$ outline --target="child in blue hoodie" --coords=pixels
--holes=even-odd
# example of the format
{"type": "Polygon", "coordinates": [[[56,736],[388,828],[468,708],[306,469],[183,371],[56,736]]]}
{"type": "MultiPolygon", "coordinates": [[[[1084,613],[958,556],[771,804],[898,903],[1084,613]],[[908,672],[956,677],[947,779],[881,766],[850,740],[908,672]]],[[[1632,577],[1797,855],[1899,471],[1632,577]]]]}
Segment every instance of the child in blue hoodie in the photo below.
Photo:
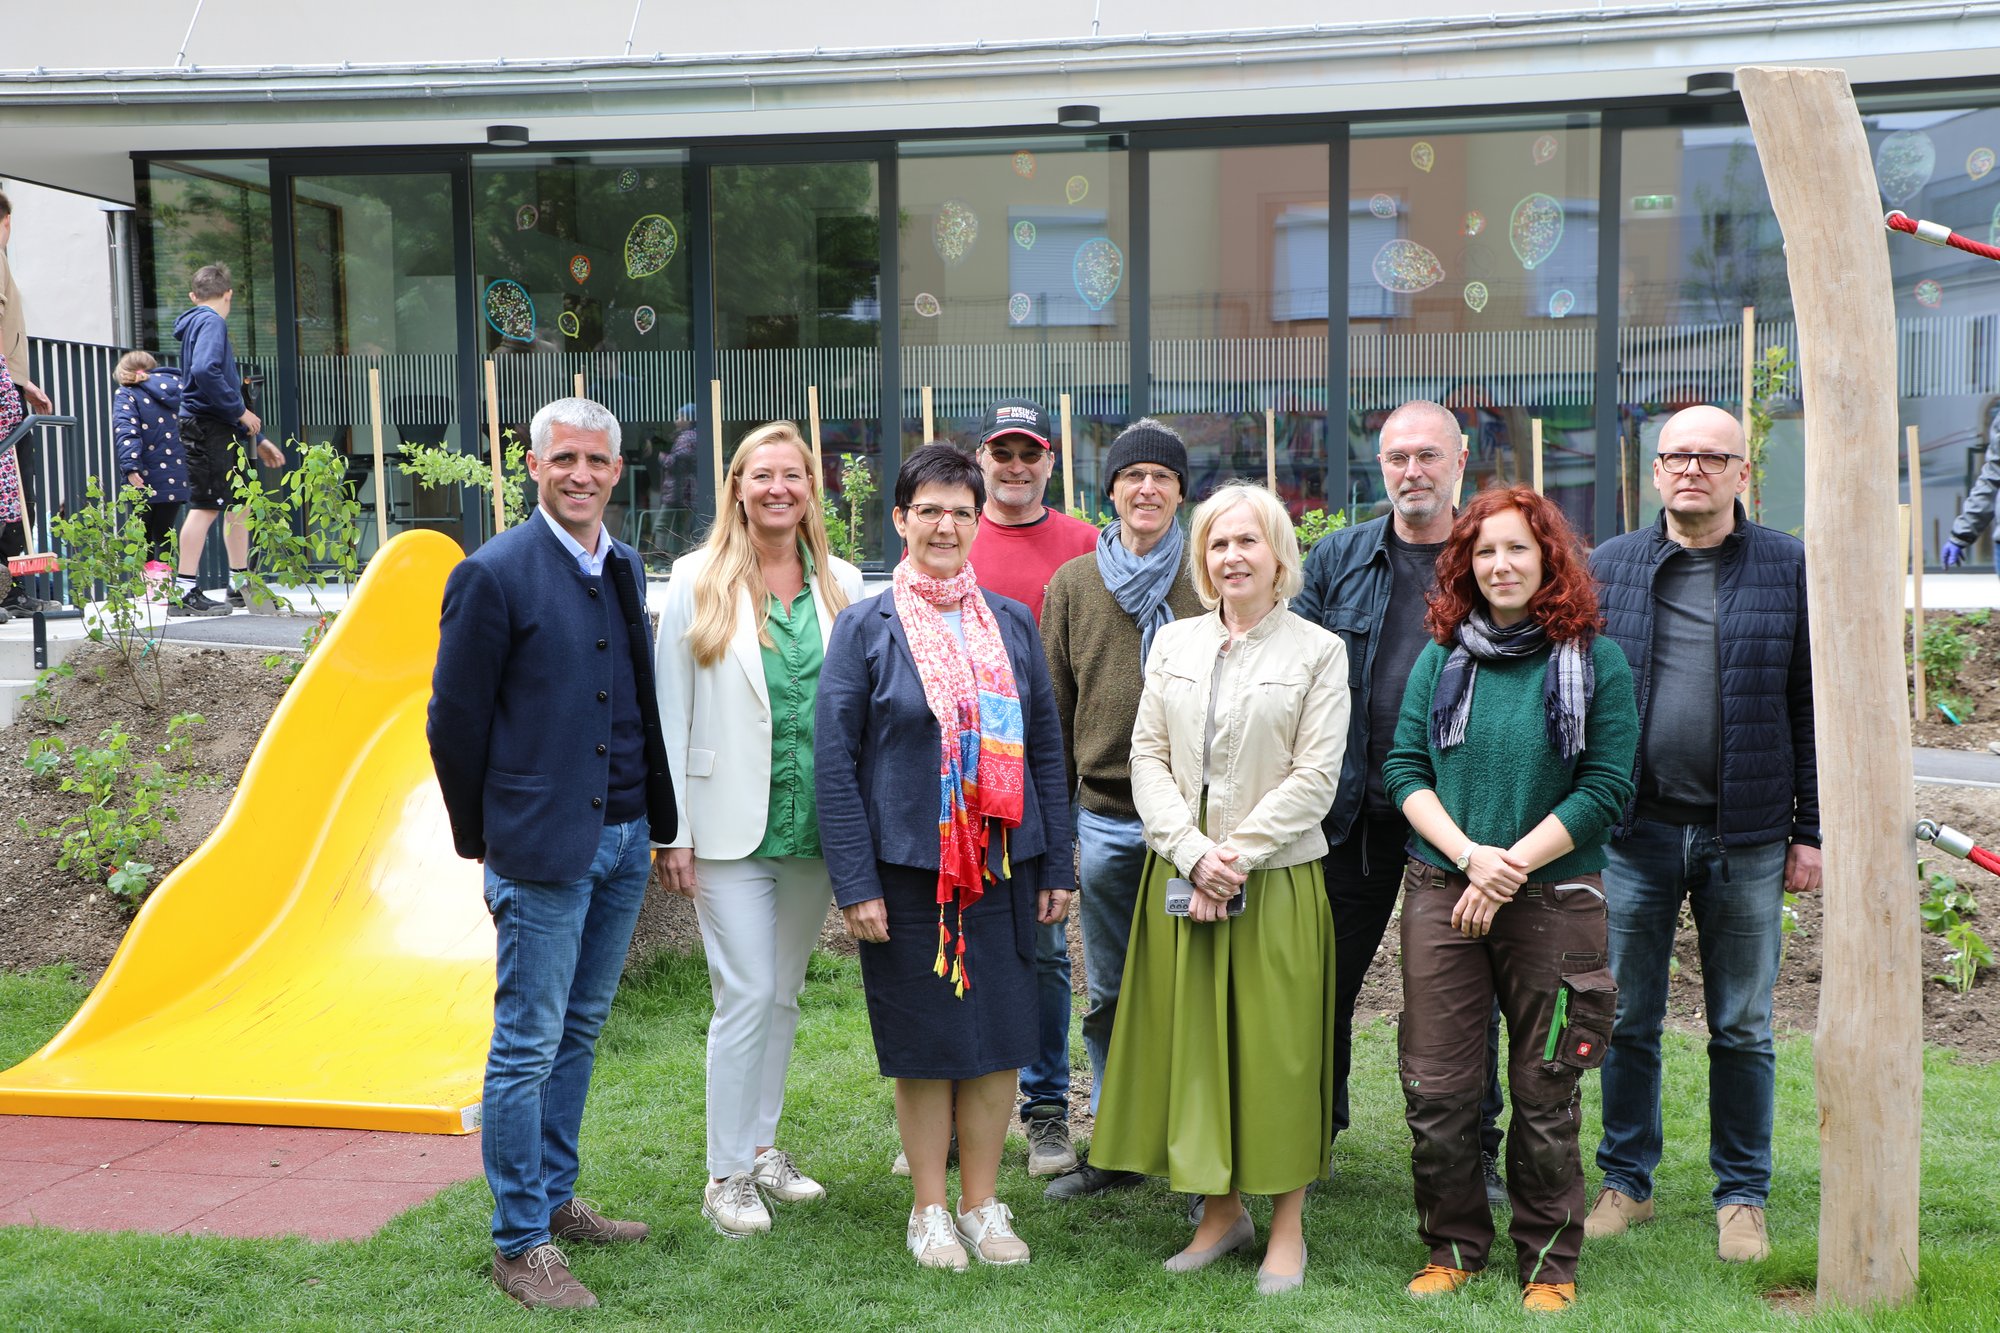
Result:
{"type": "Polygon", "coordinates": [[[190,498],[189,474],[178,422],[183,399],[183,383],[176,370],[160,368],[152,354],[142,350],[125,353],[114,372],[113,429],[117,472],[124,481],[139,489],[143,498],[136,512],[144,523],[150,562],[167,562],[171,559],[170,538],[182,505],[190,498]]]}

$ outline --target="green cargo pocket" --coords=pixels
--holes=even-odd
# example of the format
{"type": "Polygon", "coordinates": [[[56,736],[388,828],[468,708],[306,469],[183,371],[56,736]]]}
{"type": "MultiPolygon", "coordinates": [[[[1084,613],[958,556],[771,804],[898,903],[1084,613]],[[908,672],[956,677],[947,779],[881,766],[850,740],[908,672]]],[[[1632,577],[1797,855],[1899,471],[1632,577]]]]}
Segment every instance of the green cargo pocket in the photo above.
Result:
{"type": "Polygon", "coordinates": [[[1580,1071],[1600,1067],[1609,1045],[1616,1010],[1617,986],[1609,968],[1600,968],[1563,977],[1557,1008],[1558,1024],[1553,1028],[1544,1053],[1544,1059],[1580,1071]]]}

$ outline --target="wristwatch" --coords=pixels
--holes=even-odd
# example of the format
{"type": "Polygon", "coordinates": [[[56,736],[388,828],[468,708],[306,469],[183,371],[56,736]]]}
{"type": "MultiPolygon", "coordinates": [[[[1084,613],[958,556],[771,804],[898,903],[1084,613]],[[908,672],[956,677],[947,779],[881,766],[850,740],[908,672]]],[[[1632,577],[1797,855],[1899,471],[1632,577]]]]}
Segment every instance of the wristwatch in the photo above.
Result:
{"type": "Polygon", "coordinates": [[[1472,853],[1477,844],[1468,843],[1466,850],[1459,855],[1454,861],[1455,870],[1462,874],[1467,872],[1472,853]]]}

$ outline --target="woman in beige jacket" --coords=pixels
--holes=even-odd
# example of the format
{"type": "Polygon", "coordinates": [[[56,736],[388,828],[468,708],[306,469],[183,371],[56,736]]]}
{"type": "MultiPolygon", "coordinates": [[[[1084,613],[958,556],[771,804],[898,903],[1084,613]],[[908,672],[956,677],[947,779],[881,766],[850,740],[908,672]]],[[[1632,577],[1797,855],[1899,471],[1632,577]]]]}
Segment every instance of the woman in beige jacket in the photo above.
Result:
{"type": "Polygon", "coordinates": [[[1242,1192],[1274,1195],[1273,1221],[1257,1289],[1268,1294],[1300,1286],[1305,1262],[1301,1209],[1305,1185],[1323,1170],[1331,1133],[1334,936],[1319,866],[1327,847],[1319,824],[1335,793],[1348,731],[1349,694],[1345,648],[1337,637],[1286,610],[1283,601],[1300,587],[1300,557],[1288,514],[1268,490],[1240,481],[1220,488],[1194,514],[1190,547],[1195,587],[1212,614],[1162,627],[1150,655],[1132,744],[1132,788],[1149,847],[1090,1158],[1098,1166],[1167,1177],[1175,1189],[1207,1196],[1202,1219],[1188,1247],[1165,1263],[1170,1271],[1190,1272],[1255,1243],[1242,1192]]]}

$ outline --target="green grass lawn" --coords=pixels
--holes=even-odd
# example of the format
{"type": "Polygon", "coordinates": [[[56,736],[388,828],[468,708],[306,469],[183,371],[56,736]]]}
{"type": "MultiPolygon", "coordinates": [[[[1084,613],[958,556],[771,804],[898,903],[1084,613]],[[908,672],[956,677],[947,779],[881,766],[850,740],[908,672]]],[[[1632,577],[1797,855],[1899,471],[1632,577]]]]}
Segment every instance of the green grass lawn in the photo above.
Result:
{"type": "MultiPolygon", "coordinates": [[[[1418,1307],[1400,1289],[1424,1258],[1415,1230],[1392,1030],[1380,1025],[1359,1037],[1353,1126],[1336,1153],[1337,1178],[1307,1203],[1309,1277],[1302,1292],[1265,1302],[1253,1295],[1254,1259],[1227,1260],[1191,1278],[1166,1275],[1159,1263],[1186,1241],[1183,1202],[1160,1185],[1057,1208],[1026,1177],[1018,1142],[1002,1175],[1002,1192],[1035,1256],[1028,1269],[917,1272],[901,1246],[909,1185],[886,1171],[896,1147],[889,1085],[876,1075],[855,965],[822,955],[812,962],[783,1138],[830,1193],[820,1205],[780,1210],[770,1237],[734,1243],[712,1233],[697,1211],[703,1168],[703,1044],[709,996],[700,958],[664,957],[624,989],[603,1039],[585,1132],[583,1193],[614,1214],[650,1220],[654,1238],[642,1247],[571,1254],[604,1308],[565,1317],[519,1311],[487,1283],[489,1195],[478,1181],[452,1188],[366,1242],[325,1244],[0,1229],[0,1329],[516,1329],[568,1322],[593,1328],[1037,1330],[1042,1329],[1482,1329],[1520,1326],[1511,1244],[1501,1239],[1489,1274],[1458,1295],[1418,1307]]],[[[1768,1308],[1762,1291],[1812,1285],[1816,1266],[1817,1148],[1809,1043],[1796,1038],[1781,1046],[1771,1261],[1747,1268],[1717,1262],[1706,1159],[1705,1066],[1699,1042],[1674,1037],[1667,1051],[1668,1157],[1658,1178],[1659,1219],[1627,1237],[1589,1246],[1580,1271],[1582,1303],[1559,1320],[1568,1329],[1994,1329],[2000,1318],[2000,1068],[1963,1065],[1941,1052],[1927,1057],[1921,1293],[1913,1308],[1870,1320],[1843,1313],[1803,1319],[1768,1308]]],[[[59,972],[0,976],[0,1065],[34,1051],[82,1000],[82,990],[59,972]]],[[[1597,1141],[1595,1084],[1586,1089],[1585,1161],[1597,1141]]]]}

